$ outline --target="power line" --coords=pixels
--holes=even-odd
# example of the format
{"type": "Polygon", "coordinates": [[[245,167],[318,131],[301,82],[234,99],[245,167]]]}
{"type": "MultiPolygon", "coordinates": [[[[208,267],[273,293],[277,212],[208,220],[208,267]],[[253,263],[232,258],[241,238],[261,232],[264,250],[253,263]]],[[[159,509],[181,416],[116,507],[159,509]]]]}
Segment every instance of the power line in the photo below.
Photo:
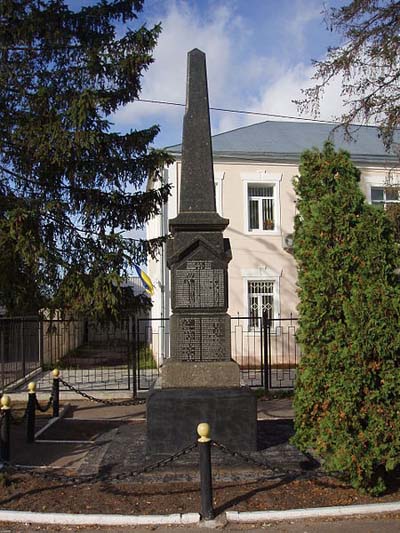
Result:
{"type": "MultiPolygon", "coordinates": [[[[232,113],[249,115],[270,117],[275,118],[282,118],[294,120],[314,122],[332,124],[342,124],[338,121],[317,119],[302,117],[279,114],[260,112],[242,110],[221,108],[215,107],[210,107],[210,110],[232,113]]],[[[176,102],[165,101],[159,100],[145,99],[139,98],[138,101],[146,103],[158,104],[185,107],[185,104],[176,102]]]]}

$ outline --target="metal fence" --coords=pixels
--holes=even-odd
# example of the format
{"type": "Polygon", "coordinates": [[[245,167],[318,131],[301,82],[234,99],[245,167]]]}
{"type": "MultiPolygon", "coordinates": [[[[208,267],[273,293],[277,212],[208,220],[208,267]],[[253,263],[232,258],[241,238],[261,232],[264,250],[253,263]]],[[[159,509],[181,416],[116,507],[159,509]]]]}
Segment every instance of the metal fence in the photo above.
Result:
{"type": "MultiPolygon", "coordinates": [[[[43,371],[37,381],[38,390],[50,390],[52,383],[51,370],[56,366],[62,369],[64,379],[79,388],[86,390],[132,390],[134,395],[139,391],[148,390],[158,377],[160,367],[165,359],[169,357],[170,335],[168,319],[155,319],[141,318],[136,321],[129,317],[117,324],[98,324],[85,320],[42,320],[37,317],[0,318],[0,343],[1,385],[3,391],[22,379],[27,379],[32,372],[41,368],[43,371]]],[[[268,319],[238,316],[231,319],[231,356],[240,365],[241,383],[253,388],[278,389],[294,389],[297,366],[301,356],[299,347],[296,341],[297,319],[292,318],[268,319]]]]}
{"type": "MultiPolygon", "coordinates": [[[[296,371],[300,358],[300,348],[296,341],[296,331],[299,323],[296,318],[285,318],[273,319],[268,321],[261,318],[237,316],[231,318],[231,356],[240,365],[241,379],[242,383],[253,388],[278,389],[293,390],[295,383],[296,371]]],[[[169,355],[169,343],[170,335],[168,319],[154,319],[138,319],[136,330],[137,336],[136,347],[135,382],[138,390],[147,390],[152,385],[159,375],[159,369],[163,362],[169,355]]]]}
{"type": "Polygon", "coordinates": [[[13,317],[11,318],[0,318],[0,379],[2,390],[15,387],[28,380],[33,371],[43,370],[36,378],[37,390],[50,390],[52,386],[52,370],[56,367],[62,369],[64,379],[78,387],[87,390],[132,390],[132,369],[134,356],[135,322],[132,318],[128,317],[117,324],[112,323],[101,324],[83,319],[44,319],[37,317],[13,317]]]}
{"type": "Polygon", "coordinates": [[[262,319],[257,317],[246,317],[239,316],[231,318],[231,357],[239,364],[242,383],[251,387],[259,388],[264,387],[265,379],[265,369],[262,319]]]}
{"type": "Polygon", "coordinates": [[[292,317],[288,318],[270,319],[265,316],[263,325],[264,339],[265,383],[265,388],[270,390],[277,389],[293,389],[295,384],[297,369],[301,356],[301,350],[296,338],[296,334],[298,327],[298,319],[292,317]]]}
{"type": "Polygon", "coordinates": [[[15,317],[11,318],[3,317],[0,320],[0,360],[1,386],[2,392],[10,385],[27,376],[34,371],[40,368],[41,364],[40,353],[40,323],[38,317],[15,317]]]}
{"type": "Polygon", "coordinates": [[[134,359],[134,383],[138,390],[148,390],[159,376],[159,369],[162,364],[169,356],[170,337],[169,324],[169,319],[165,318],[142,318],[137,320],[136,333],[136,356],[134,359]]]}
{"type": "Polygon", "coordinates": [[[47,390],[51,388],[52,381],[51,370],[56,366],[62,369],[63,378],[76,387],[85,390],[131,390],[132,364],[135,335],[134,330],[135,322],[132,318],[128,317],[116,323],[98,323],[88,320],[41,320],[42,330],[42,360],[44,372],[37,383],[38,390],[47,390]]]}

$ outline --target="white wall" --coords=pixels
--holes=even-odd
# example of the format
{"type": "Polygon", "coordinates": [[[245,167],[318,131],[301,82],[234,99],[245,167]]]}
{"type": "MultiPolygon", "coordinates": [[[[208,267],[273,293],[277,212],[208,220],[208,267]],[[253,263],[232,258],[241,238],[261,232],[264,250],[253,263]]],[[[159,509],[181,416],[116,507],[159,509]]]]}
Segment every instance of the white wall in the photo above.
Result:
{"type": "MultiPolygon", "coordinates": [[[[218,210],[222,216],[229,219],[230,223],[224,235],[230,239],[233,258],[229,266],[229,304],[228,313],[232,316],[248,316],[247,283],[248,279],[270,279],[275,282],[276,317],[296,316],[297,297],[296,290],[297,271],[294,259],[285,246],[285,237],[293,232],[294,217],[296,212],[296,199],[292,183],[293,179],[298,173],[298,166],[291,164],[274,164],[251,162],[223,162],[215,161],[214,166],[215,180],[217,184],[217,202],[218,210]],[[276,202],[277,224],[273,231],[249,232],[246,219],[247,205],[246,188],[248,183],[273,183],[277,192],[276,202]]],[[[162,275],[162,262],[166,259],[162,257],[157,261],[150,261],[148,267],[150,276],[156,287],[152,317],[162,317],[162,284],[168,289],[168,284],[162,275]]],[[[168,180],[173,185],[172,194],[163,217],[170,219],[177,216],[180,173],[181,167],[180,162],[175,162],[168,170],[168,180]]],[[[361,169],[362,173],[361,187],[368,201],[370,198],[370,185],[384,185],[388,169],[381,167],[369,167],[361,169]]],[[[157,217],[148,224],[147,231],[148,238],[160,235],[161,217],[157,217]]]]}

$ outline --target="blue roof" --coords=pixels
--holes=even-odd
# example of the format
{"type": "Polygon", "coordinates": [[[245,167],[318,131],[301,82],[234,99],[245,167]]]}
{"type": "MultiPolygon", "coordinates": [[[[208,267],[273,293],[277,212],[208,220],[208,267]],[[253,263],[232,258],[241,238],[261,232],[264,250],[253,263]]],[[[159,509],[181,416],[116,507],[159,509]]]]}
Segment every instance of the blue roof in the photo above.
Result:
{"type": "MultiPolygon", "coordinates": [[[[314,147],[321,148],[326,140],[331,140],[335,145],[336,149],[342,148],[350,152],[353,160],[358,162],[379,164],[399,162],[398,156],[393,151],[387,152],[379,136],[379,128],[372,126],[351,126],[352,139],[347,139],[342,126],[319,122],[305,122],[265,121],[212,136],[212,142],[214,158],[269,160],[298,161],[300,156],[303,151],[314,147]]],[[[181,152],[181,144],[167,147],[172,154],[179,156],[181,152]]],[[[400,131],[395,136],[396,143],[400,143],[400,131]]]]}

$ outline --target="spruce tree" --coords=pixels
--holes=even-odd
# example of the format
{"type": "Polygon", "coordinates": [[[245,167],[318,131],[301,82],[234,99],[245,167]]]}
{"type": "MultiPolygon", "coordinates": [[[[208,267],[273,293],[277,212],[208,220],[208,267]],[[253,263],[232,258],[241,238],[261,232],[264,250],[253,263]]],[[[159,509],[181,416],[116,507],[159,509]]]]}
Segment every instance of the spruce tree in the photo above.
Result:
{"type": "Polygon", "coordinates": [[[348,153],[334,150],[332,144],[326,143],[323,150],[306,151],[301,157],[300,174],[295,183],[298,200],[298,214],[295,221],[294,253],[298,266],[299,307],[300,323],[298,337],[303,352],[297,380],[294,404],[296,433],[293,441],[302,449],[312,448],[324,459],[326,470],[342,472],[354,486],[375,493],[383,492],[388,475],[400,464],[400,337],[398,328],[400,317],[400,292],[395,272],[399,257],[393,234],[393,227],[383,211],[367,205],[359,186],[360,172],[352,163],[348,153]]]}
{"type": "Polygon", "coordinates": [[[129,232],[143,227],[148,219],[159,212],[168,195],[168,186],[143,191],[143,185],[149,174],[157,177],[158,171],[169,159],[167,153],[149,148],[160,129],[156,126],[121,134],[112,129],[112,115],[118,108],[138,98],[142,76],[153,60],[152,55],[160,30],[160,26],[131,28],[143,6],[143,0],[101,0],[75,12],[62,0],[1,0],[0,12],[0,303],[7,305],[9,312],[18,313],[48,305],[104,316],[116,315],[121,311],[122,293],[120,286],[135,264],[143,262],[148,254],[155,255],[160,242],[129,238],[129,232]]]}

